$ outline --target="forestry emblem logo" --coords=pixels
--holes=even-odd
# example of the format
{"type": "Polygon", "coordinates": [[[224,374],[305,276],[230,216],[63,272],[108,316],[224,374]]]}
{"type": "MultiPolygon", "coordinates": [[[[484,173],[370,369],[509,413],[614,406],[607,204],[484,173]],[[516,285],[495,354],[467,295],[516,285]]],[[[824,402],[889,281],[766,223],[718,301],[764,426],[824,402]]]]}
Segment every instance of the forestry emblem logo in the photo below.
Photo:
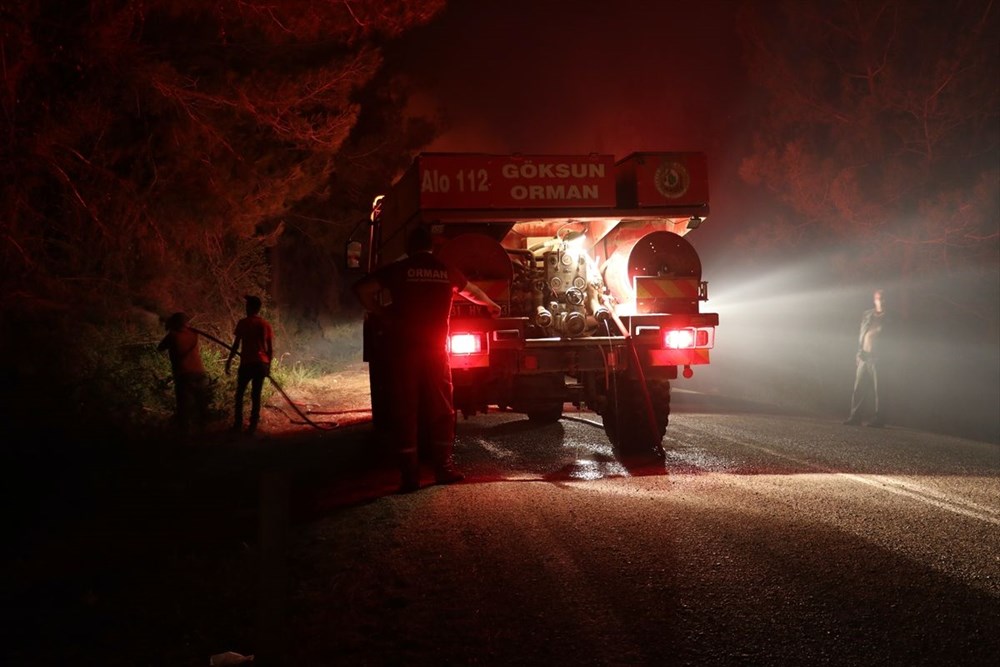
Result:
{"type": "Polygon", "coordinates": [[[655,172],[654,181],[657,191],[668,199],[678,199],[686,193],[690,185],[690,175],[685,165],[674,161],[663,161],[655,172]]]}

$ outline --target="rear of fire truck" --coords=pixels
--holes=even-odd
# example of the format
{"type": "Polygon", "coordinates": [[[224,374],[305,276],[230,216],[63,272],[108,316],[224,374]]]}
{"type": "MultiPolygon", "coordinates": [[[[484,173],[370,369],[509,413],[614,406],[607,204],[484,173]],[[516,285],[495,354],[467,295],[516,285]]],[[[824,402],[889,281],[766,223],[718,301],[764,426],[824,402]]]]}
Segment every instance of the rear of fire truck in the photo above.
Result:
{"type": "MultiPolygon", "coordinates": [[[[567,405],[586,407],[601,415],[609,441],[623,454],[663,455],[661,444],[670,412],[670,380],[692,376],[692,366],[709,363],[718,314],[700,312],[700,303],[709,297],[698,254],[684,237],[708,217],[707,171],[704,153],[634,153],[617,162],[609,155],[508,155],[421,153],[386,195],[377,199],[372,213],[367,256],[369,271],[402,257],[405,236],[416,224],[428,227],[435,239],[435,254],[460,269],[502,306],[502,317],[492,319],[484,308],[457,297],[452,310],[449,343],[456,409],[466,417],[494,408],[522,413],[537,423],[558,421],[567,405]]],[[[364,358],[369,365],[375,427],[387,420],[385,389],[393,374],[376,320],[365,322],[364,358]]]]}

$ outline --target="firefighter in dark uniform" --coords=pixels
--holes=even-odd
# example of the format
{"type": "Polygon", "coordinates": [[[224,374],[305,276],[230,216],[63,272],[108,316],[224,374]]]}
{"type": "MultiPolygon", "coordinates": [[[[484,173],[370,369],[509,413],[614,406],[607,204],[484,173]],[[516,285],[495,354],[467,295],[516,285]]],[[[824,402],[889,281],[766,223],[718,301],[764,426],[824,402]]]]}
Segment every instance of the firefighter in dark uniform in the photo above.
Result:
{"type": "Polygon", "coordinates": [[[856,359],[856,376],[852,399],[850,415],[844,423],[850,425],[861,424],[861,414],[865,403],[870,397],[874,407],[874,417],[867,425],[873,427],[883,427],[885,423],[883,411],[879,398],[877,370],[877,359],[879,340],[882,335],[885,321],[883,290],[876,290],[873,294],[874,307],[864,312],[861,321],[856,359]]]}
{"type": "Polygon", "coordinates": [[[406,256],[373,272],[354,285],[354,291],[365,310],[381,319],[390,349],[388,353],[392,369],[389,391],[392,433],[398,453],[401,476],[400,492],[411,492],[420,489],[418,446],[421,420],[429,431],[436,484],[449,484],[461,481],[465,476],[454,468],[452,456],[455,433],[455,416],[451,372],[446,348],[453,295],[457,293],[472,302],[487,307],[492,317],[500,315],[500,306],[476,285],[469,282],[461,271],[446,264],[432,254],[433,242],[430,232],[424,227],[417,226],[407,238],[406,256]]]}

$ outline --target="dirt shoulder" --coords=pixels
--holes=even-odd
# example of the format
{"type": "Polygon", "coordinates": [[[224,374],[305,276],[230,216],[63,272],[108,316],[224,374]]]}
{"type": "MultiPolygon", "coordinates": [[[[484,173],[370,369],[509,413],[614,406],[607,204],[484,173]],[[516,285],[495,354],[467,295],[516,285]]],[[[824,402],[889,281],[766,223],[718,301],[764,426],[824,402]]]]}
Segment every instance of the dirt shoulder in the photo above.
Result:
{"type": "Polygon", "coordinates": [[[359,362],[338,372],[300,381],[293,386],[273,390],[266,401],[262,412],[260,429],[263,433],[277,437],[295,436],[316,428],[327,429],[355,425],[371,421],[371,398],[367,364],[359,362]]]}

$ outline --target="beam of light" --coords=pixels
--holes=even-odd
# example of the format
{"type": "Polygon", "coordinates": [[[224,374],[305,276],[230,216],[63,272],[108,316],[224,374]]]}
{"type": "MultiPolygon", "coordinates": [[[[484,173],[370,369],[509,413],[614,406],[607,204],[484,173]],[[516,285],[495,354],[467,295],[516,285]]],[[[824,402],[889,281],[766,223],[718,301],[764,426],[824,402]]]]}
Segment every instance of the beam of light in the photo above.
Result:
{"type": "Polygon", "coordinates": [[[711,279],[710,299],[704,309],[720,313],[712,364],[696,374],[686,387],[808,410],[843,418],[849,408],[854,378],[858,331],[863,310],[871,308],[874,288],[884,288],[891,328],[886,331],[880,369],[880,387],[896,424],[1000,442],[1000,419],[996,406],[1000,400],[1000,346],[996,327],[1000,316],[1000,290],[995,267],[972,267],[964,271],[942,271],[904,279],[886,280],[861,275],[848,280],[833,270],[832,254],[799,258],[766,271],[743,275],[731,265],[706,275],[711,279]],[[965,313],[958,304],[969,304],[965,313]]]}

